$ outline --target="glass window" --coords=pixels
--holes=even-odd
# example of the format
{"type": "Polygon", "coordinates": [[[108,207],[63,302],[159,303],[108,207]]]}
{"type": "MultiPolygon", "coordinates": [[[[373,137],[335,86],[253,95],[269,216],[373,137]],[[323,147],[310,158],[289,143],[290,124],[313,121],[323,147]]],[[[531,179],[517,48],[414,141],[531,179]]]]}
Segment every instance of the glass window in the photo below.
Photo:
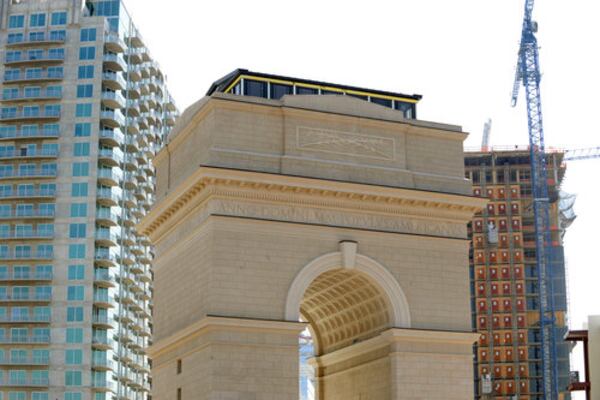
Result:
{"type": "Polygon", "coordinates": [[[400,111],[404,113],[404,118],[408,119],[412,119],[415,118],[414,111],[414,105],[410,103],[403,102],[396,100],[395,103],[395,109],[400,111]]]}
{"type": "Polygon", "coordinates": [[[82,280],[84,279],[85,271],[85,266],[81,264],[78,264],[74,265],[69,265],[68,268],[68,279],[71,280],[82,280]]]}
{"type": "Polygon", "coordinates": [[[67,19],[67,14],[64,10],[59,12],[53,12],[51,15],[51,25],[55,26],[58,25],[66,25],[67,19]]]}
{"type": "MultiPolygon", "coordinates": [[[[48,67],[47,70],[47,76],[51,78],[62,78],[63,76],[63,71],[64,73],[63,67],[48,67]]],[[[41,77],[41,72],[39,73],[40,77],[41,77]]]]}
{"type": "Polygon", "coordinates": [[[90,152],[90,143],[75,143],[74,146],[73,150],[74,152],[74,156],[89,156],[90,152]]]}
{"type": "Polygon", "coordinates": [[[49,399],[48,395],[49,396],[48,392],[32,392],[31,399],[32,400],[47,400],[49,399]]]}
{"type": "Polygon", "coordinates": [[[318,89],[314,88],[305,87],[301,86],[296,86],[296,94],[299,95],[317,95],[318,93],[318,89]]]}
{"type": "Polygon", "coordinates": [[[93,85],[91,84],[86,84],[82,85],[77,85],[77,97],[80,98],[89,98],[93,96],[93,85]]]}
{"type": "Polygon", "coordinates": [[[85,238],[86,236],[86,224],[84,223],[79,223],[77,224],[70,224],[69,231],[69,237],[72,238],[85,238]]]}
{"type": "Polygon", "coordinates": [[[9,62],[19,61],[22,60],[23,53],[20,51],[7,51],[6,54],[6,61],[9,62]]]}
{"type": "Polygon", "coordinates": [[[18,69],[6,69],[4,75],[4,79],[8,81],[9,80],[15,80],[20,79],[20,70],[18,69]]]}
{"type": "Polygon", "coordinates": [[[85,46],[87,47],[82,47],[80,48],[79,57],[80,60],[91,60],[95,59],[95,47],[91,46],[85,46]]]}
{"type": "Polygon", "coordinates": [[[82,393],[80,392],[65,392],[64,396],[64,400],[82,400],[82,393]]]}
{"type": "Polygon", "coordinates": [[[392,106],[392,100],[388,99],[375,97],[371,97],[371,102],[377,104],[381,105],[385,107],[391,108],[392,106]]]}
{"type": "Polygon", "coordinates": [[[30,27],[44,27],[46,24],[46,14],[44,13],[35,13],[30,15],[30,27]]]}
{"type": "Polygon", "coordinates": [[[71,212],[70,216],[73,217],[86,217],[87,215],[87,204],[85,203],[74,203],[72,204],[71,205],[71,212]]]}
{"type": "Polygon", "coordinates": [[[87,197],[88,195],[88,184],[86,183],[72,183],[72,196],[75,197],[87,197]]]}
{"type": "Polygon", "coordinates": [[[61,109],[60,104],[53,104],[49,105],[45,105],[44,108],[44,114],[47,116],[58,116],[60,115],[60,111],[61,109]]]}
{"type": "Polygon", "coordinates": [[[54,60],[63,60],[65,57],[65,52],[63,48],[54,48],[48,50],[48,58],[54,60]]]}
{"type": "Polygon", "coordinates": [[[76,104],[76,117],[91,117],[92,113],[92,104],[90,103],[86,103],[84,104],[76,104]]]}
{"type": "Polygon", "coordinates": [[[78,162],[72,164],[72,175],[75,177],[82,177],[89,176],[89,163],[87,162],[78,162]]]}
{"type": "Polygon", "coordinates": [[[7,40],[9,44],[12,43],[20,43],[24,41],[24,37],[23,33],[9,33],[8,36],[7,40]]]}
{"type": "Polygon", "coordinates": [[[83,65],[78,67],[78,79],[90,79],[94,78],[94,66],[92,65],[83,65]]]}
{"type": "Polygon", "coordinates": [[[45,41],[45,33],[43,32],[39,32],[35,31],[37,32],[30,32],[29,35],[29,41],[34,42],[40,42],[45,41]]]}
{"type": "Polygon", "coordinates": [[[83,341],[83,328],[67,328],[66,331],[66,343],[82,343],[83,341]]]}
{"type": "MultiPolygon", "coordinates": [[[[8,396],[8,400],[26,400],[26,394],[25,392],[17,391],[10,391],[8,396]]],[[[24,382],[21,384],[25,384],[26,380],[24,374],[21,381],[19,378],[16,374],[12,374],[12,370],[11,372],[10,377],[11,382],[13,382],[17,384],[19,384],[19,382],[24,382]]],[[[26,371],[22,371],[23,373],[26,371]]]]}
{"type": "Polygon", "coordinates": [[[82,322],[83,320],[83,307],[67,307],[67,322],[82,322]]]}
{"type": "Polygon", "coordinates": [[[78,123],[76,124],[75,125],[75,136],[78,137],[86,137],[90,136],[91,132],[91,124],[89,123],[78,123]]]}
{"type": "Polygon", "coordinates": [[[96,41],[96,29],[94,28],[83,28],[85,29],[81,29],[80,36],[80,40],[81,42],[85,42],[96,41]]]}
{"type": "Polygon", "coordinates": [[[84,299],[84,286],[68,286],[67,291],[67,300],[70,301],[83,301],[84,299]]]}
{"type": "Polygon", "coordinates": [[[278,83],[271,83],[271,89],[270,94],[272,99],[279,99],[282,97],[287,94],[291,94],[293,93],[293,89],[292,85],[276,84],[278,83]]]}
{"type": "Polygon", "coordinates": [[[82,384],[82,372],[80,371],[65,371],[65,385],[68,386],[81,386],[82,384]]]}
{"type": "Polygon", "coordinates": [[[65,363],[68,365],[81,365],[82,363],[83,354],[82,350],[78,349],[68,349],[66,350],[65,351],[65,363]]]}
{"type": "Polygon", "coordinates": [[[85,258],[85,252],[86,248],[85,244],[69,244],[69,259],[78,259],[85,258]]]}
{"type": "Polygon", "coordinates": [[[9,16],[9,29],[23,28],[24,26],[24,15],[13,15],[9,16]]]}
{"type": "Polygon", "coordinates": [[[248,96],[253,96],[267,98],[267,82],[255,81],[247,79],[244,82],[244,94],[248,96]]]}
{"type": "Polygon", "coordinates": [[[66,39],[66,31],[64,30],[54,30],[50,32],[50,40],[53,41],[65,41],[66,39]]]}

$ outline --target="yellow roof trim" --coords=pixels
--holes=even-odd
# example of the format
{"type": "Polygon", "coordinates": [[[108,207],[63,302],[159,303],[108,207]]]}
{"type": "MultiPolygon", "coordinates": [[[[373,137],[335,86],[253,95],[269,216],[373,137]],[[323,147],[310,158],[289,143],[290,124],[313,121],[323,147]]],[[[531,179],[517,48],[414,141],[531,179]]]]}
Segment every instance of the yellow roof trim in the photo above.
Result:
{"type": "Polygon", "coordinates": [[[334,87],[303,83],[297,83],[293,81],[290,81],[245,75],[241,75],[228,86],[224,92],[228,94],[233,87],[239,83],[241,79],[250,79],[263,82],[283,84],[296,86],[337,92],[343,94],[351,94],[371,97],[372,98],[377,98],[389,100],[400,101],[402,102],[416,104],[419,100],[408,98],[384,95],[376,94],[368,92],[352,90],[346,90],[334,87]]]}

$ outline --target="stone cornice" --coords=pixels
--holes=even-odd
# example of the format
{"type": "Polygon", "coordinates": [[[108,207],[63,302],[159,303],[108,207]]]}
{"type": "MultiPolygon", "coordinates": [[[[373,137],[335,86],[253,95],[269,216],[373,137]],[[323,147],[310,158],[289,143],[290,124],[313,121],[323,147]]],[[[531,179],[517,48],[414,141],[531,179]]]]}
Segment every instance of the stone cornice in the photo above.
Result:
{"type": "Polygon", "coordinates": [[[302,322],[297,322],[266,320],[213,316],[207,316],[172,335],[159,341],[148,348],[147,351],[151,357],[157,357],[174,346],[180,345],[206,333],[217,330],[222,330],[244,332],[276,332],[297,335],[306,328],[307,324],[302,322]]]}
{"type": "Polygon", "coordinates": [[[341,349],[334,352],[317,357],[310,360],[313,365],[317,365],[323,367],[343,362],[358,356],[372,352],[396,342],[438,344],[471,346],[480,336],[478,333],[459,331],[451,331],[431,330],[413,329],[393,328],[383,332],[378,336],[341,349]]]}
{"type": "Polygon", "coordinates": [[[149,236],[155,241],[166,231],[186,217],[191,210],[205,203],[211,198],[230,199],[305,207],[357,211],[382,215],[403,215],[434,220],[442,220],[460,223],[467,223],[475,212],[480,210],[487,202],[483,199],[461,195],[333,181],[265,173],[206,167],[201,167],[175,190],[162,199],[138,226],[138,231],[149,236]]]}

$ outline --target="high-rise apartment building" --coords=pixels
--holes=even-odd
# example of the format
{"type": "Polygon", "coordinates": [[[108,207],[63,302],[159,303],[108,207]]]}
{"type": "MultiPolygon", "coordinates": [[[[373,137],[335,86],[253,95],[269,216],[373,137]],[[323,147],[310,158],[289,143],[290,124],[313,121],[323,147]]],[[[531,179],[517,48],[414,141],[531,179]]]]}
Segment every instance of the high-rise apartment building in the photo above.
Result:
{"type": "MultiPolygon", "coordinates": [[[[542,400],[542,359],[539,320],[539,296],[537,272],[534,215],[532,204],[531,169],[528,149],[512,149],[465,153],[465,176],[473,181],[473,195],[490,199],[487,208],[473,219],[470,229],[472,244],[470,264],[473,326],[481,335],[476,347],[475,366],[475,388],[478,398],[542,400]]],[[[569,221],[565,219],[560,207],[560,185],[564,175],[563,152],[547,153],[550,206],[552,260],[549,264],[552,285],[556,327],[555,333],[559,389],[563,399],[570,398],[566,388],[569,382],[569,345],[562,339],[567,330],[566,321],[567,304],[565,274],[565,264],[562,237],[569,221]]]]}
{"type": "Polygon", "coordinates": [[[154,173],[150,160],[175,120],[177,111],[165,86],[164,77],[121,1],[43,0],[2,0],[0,4],[0,55],[3,72],[0,114],[0,399],[27,400],[146,399],[150,385],[148,357],[144,354],[151,335],[152,254],[147,238],[136,233],[135,225],[153,203],[154,173]]]}

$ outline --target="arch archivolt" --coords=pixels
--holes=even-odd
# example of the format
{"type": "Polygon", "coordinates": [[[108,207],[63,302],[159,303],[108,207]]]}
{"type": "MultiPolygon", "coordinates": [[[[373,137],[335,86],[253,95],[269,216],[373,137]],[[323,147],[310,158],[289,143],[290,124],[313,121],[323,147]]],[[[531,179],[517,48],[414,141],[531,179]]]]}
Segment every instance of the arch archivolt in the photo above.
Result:
{"type": "Polygon", "coordinates": [[[315,340],[315,351],[318,356],[328,353],[380,334],[382,331],[393,327],[406,328],[410,327],[410,314],[407,300],[399,284],[390,272],[376,261],[364,255],[357,253],[357,242],[343,241],[340,245],[340,250],[320,256],[308,264],[298,273],[289,289],[286,303],[285,318],[289,321],[305,320],[309,323],[315,340]]]}

